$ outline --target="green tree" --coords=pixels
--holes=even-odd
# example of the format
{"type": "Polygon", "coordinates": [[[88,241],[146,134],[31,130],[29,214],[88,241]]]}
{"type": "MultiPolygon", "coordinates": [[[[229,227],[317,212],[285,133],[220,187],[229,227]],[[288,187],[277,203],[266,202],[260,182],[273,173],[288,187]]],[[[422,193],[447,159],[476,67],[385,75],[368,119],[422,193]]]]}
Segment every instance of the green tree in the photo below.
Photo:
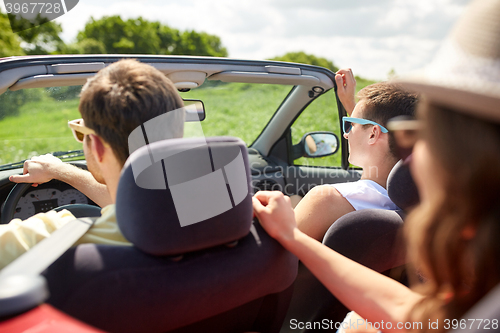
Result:
{"type": "Polygon", "coordinates": [[[40,21],[40,25],[21,31],[17,33],[24,43],[23,48],[24,52],[29,55],[39,55],[59,53],[65,48],[65,44],[59,36],[62,31],[61,25],[53,21],[46,22],[46,21],[40,21]]]}
{"type": "Polygon", "coordinates": [[[91,18],[82,31],[78,33],[77,40],[79,44],[90,38],[94,42],[86,41],[86,46],[93,45],[90,49],[94,51],[100,49],[95,42],[96,40],[104,45],[104,53],[112,53],[129,54],[136,53],[149,54],[156,53],[160,47],[160,41],[152,24],[148,21],[141,18],[136,19],[122,20],[120,16],[113,16],[109,17],[104,17],[98,20],[91,18]]]}
{"type": "Polygon", "coordinates": [[[332,61],[330,61],[325,58],[319,57],[300,51],[301,52],[291,52],[284,54],[286,55],[276,57],[269,60],[282,61],[300,63],[314,65],[324,67],[329,69],[334,72],[338,71],[338,67],[335,66],[332,61]]]}
{"type": "Polygon", "coordinates": [[[207,56],[213,56],[224,57],[228,55],[226,48],[223,47],[219,37],[205,33],[204,32],[200,33],[193,31],[186,31],[181,34],[180,38],[180,42],[178,46],[174,50],[172,54],[192,55],[207,56]]]}
{"type": "Polygon", "coordinates": [[[18,18],[10,22],[8,16],[0,11],[0,57],[30,54],[28,55],[41,54],[60,53],[65,46],[59,35],[62,31],[61,25],[52,21],[48,22],[46,19],[39,16],[35,22],[18,18]],[[14,26],[14,30],[11,26],[11,22],[14,26]],[[12,31],[18,31],[16,34],[12,31]]]}
{"type": "Polygon", "coordinates": [[[106,49],[103,43],[92,38],[85,38],[79,42],[65,45],[64,49],[60,50],[62,54],[106,54],[106,49]]]}
{"type": "Polygon", "coordinates": [[[38,89],[21,89],[23,90],[13,91],[8,90],[0,96],[0,120],[8,116],[17,116],[19,113],[19,108],[26,103],[32,101],[40,101],[42,97],[42,92],[38,89]]]}
{"type": "Polygon", "coordinates": [[[9,20],[7,14],[5,14],[0,11],[0,57],[5,57],[19,55],[23,55],[25,54],[21,46],[21,41],[18,35],[12,32],[9,20]]]}
{"type": "Polygon", "coordinates": [[[154,29],[156,30],[158,38],[160,39],[160,49],[159,54],[171,55],[172,54],[183,54],[179,52],[179,47],[182,38],[179,30],[170,27],[162,24],[158,22],[153,22],[154,29]]]}
{"type": "Polygon", "coordinates": [[[112,16],[99,19],[91,18],[83,30],[78,33],[76,45],[71,46],[73,50],[79,50],[83,53],[112,53],[135,54],[166,54],[189,55],[227,56],[227,50],[223,47],[219,37],[202,32],[190,31],[181,32],[177,29],[171,28],[156,21],[152,22],[146,20],[141,17],[124,21],[120,16],[112,16]]]}

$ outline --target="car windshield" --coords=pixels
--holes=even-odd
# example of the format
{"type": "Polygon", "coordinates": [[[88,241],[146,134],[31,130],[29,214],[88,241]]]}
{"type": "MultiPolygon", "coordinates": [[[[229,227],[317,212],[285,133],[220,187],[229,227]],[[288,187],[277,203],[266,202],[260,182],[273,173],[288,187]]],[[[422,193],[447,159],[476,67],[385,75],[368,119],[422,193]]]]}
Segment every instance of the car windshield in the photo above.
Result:
{"type": "MultiPolygon", "coordinates": [[[[10,164],[24,160],[37,155],[56,152],[64,152],[82,149],[82,145],[76,141],[67,125],[68,121],[81,117],[78,111],[79,95],[82,86],[39,88],[12,91],[8,90],[0,96],[0,165],[10,164]]],[[[218,81],[207,81],[201,87],[180,94],[185,99],[198,99],[204,102],[206,113],[206,119],[201,123],[202,133],[194,123],[187,123],[185,133],[186,137],[203,135],[208,136],[233,136],[241,138],[249,145],[256,139],[281,103],[293,86],[279,85],[239,83],[225,83],[218,81]]],[[[67,156],[75,158],[76,153],[71,153],[67,156]]]]}

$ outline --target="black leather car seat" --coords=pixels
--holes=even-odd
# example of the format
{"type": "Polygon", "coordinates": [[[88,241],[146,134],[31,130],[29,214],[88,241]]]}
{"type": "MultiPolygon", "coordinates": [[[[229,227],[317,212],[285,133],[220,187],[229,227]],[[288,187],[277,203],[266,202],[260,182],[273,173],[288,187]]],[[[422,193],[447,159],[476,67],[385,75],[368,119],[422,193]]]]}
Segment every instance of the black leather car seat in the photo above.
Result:
{"type": "Polygon", "coordinates": [[[49,303],[75,317],[104,330],[114,332],[242,332],[246,331],[277,332],[281,326],[291,295],[291,286],[297,274],[298,259],[285,250],[256,223],[252,221],[251,183],[246,147],[240,139],[226,137],[201,139],[175,139],[156,142],[139,149],[132,154],[123,169],[119,185],[116,205],[117,219],[120,229],[133,246],[118,246],[83,244],[69,250],[44,272],[51,295],[49,303]]]}

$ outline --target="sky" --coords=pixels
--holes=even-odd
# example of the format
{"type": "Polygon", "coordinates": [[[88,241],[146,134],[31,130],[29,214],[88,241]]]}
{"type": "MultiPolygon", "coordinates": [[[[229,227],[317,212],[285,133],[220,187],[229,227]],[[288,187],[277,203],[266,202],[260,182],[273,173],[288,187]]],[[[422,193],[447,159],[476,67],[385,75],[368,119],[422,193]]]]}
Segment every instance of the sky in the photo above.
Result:
{"type": "Polygon", "coordinates": [[[187,0],[105,0],[81,0],[70,12],[55,20],[63,26],[63,39],[67,42],[72,42],[91,16],[97,19],[103,16],[118,15],[125,19],[141,16],[147,20],[158,21],[177,29],[202,31],[219,36],[231,58],[254,59],[267,59],[290,52],[301,51],[331,60],[339,68],[351,67],[356,75],[377,80],[385,80],[392,68],[399,76],[418,69],[428,63],[469,1],[465,0],[187,0]]]}

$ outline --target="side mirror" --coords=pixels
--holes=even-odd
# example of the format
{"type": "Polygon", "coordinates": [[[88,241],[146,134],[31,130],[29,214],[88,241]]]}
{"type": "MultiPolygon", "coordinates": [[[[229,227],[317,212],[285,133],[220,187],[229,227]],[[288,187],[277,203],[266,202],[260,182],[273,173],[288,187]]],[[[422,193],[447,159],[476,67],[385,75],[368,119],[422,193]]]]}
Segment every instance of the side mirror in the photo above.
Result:
{"type": "Polygon", "coordinates": [[[307,157],[314,158],[327,156],[335,154],[338,150],[339,146],[339,142],[338,138],[335,133],[329,132],[309,132],[304,135],[301,140],[298,144],[293,146],[293,160],[297,159],[301,157],[307,157]]]}
{"type": "Polygon", "coordinates": [[[191,100],[187,99],[183,100],[185,107],[186,112],[185,119],[186,122],[200,121],[204,120],[206,116],[203,102],[200,100],[191,100]]]}

